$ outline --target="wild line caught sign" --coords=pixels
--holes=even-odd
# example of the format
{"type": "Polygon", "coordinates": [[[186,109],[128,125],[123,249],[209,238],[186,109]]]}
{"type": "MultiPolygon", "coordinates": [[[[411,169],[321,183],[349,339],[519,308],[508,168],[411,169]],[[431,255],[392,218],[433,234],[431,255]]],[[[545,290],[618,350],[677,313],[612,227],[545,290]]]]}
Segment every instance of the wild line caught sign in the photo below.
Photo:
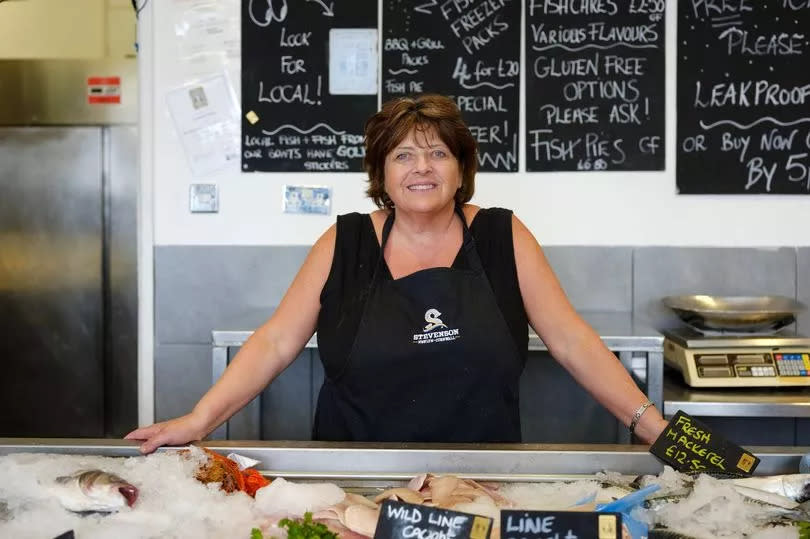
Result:
{"type": "Polygon", "coordinates": [[[374,535],[375,539],[451,539],[455,538],[488,539],[492,529],[492,519],[487,517],[433,507],[386,500],[382,505],[380,514],[374,535]]]}

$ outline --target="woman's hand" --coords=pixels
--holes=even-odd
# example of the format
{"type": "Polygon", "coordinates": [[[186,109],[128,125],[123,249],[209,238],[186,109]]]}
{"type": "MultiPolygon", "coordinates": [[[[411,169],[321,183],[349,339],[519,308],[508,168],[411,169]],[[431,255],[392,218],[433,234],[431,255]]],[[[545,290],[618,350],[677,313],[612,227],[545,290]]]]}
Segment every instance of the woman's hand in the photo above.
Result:
{"type": "Polygon", "coordinates": [[[206,427],[205,423],[199,416],[192,413],[173,419],[137,429],[127,434],[124,438],[130,440],[143,440],[139,450],[145,454],[151,453],[163,445],[180,445],[200,440],[210,432],[206,427]]]}

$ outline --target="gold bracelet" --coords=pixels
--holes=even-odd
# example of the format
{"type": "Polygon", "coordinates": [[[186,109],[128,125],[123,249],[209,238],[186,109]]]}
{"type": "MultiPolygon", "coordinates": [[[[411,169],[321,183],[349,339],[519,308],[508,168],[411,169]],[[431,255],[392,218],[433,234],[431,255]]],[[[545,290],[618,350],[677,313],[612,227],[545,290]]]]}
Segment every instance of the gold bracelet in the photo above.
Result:
{"type": "Polygon", "coordinates": [[[654,404],[648,400],[637,408],[632,418],[631,422],[629,426],[629,431],[631,436],[633,435],[636,427],[641,417],[648,408],[654,404]]]}

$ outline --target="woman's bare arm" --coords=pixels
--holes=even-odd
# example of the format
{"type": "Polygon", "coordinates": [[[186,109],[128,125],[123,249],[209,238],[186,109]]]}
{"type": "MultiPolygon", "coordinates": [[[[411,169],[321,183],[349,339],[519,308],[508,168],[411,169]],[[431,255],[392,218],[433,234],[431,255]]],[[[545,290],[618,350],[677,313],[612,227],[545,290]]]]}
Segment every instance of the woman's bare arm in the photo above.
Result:
{"type": "MultiPolygon", "coordinates": [[[[629,426],[635,412],[647,399],[612,352],[608,350],[598,335],[578,314],[568,300],[534,236],[517,217],[513,216],[513,237],[519,284],[529,322],[555,359],[599,402],[624,424],[629,426]]],[[[648,443],[653,443],[667,423],[654,408],[650,407],[642,416],[635,430],[636,436],[648,443]]]]}
{"type": "Polygon", "coordinates": [[[144,440],[141,449],[147,454],[163,444],[180,444],[203,438],[253,399],[294,360],[314,333],[320,308],[320,294],[330,271],[334,252],[336,231],[333,225],[321,237],[313,247],[278,307],[269,320],[255,331],[227,367],[223,375],[201,399],[190,413],[181,417],[138,429],[128,434],[127,439],[144,440]]]}

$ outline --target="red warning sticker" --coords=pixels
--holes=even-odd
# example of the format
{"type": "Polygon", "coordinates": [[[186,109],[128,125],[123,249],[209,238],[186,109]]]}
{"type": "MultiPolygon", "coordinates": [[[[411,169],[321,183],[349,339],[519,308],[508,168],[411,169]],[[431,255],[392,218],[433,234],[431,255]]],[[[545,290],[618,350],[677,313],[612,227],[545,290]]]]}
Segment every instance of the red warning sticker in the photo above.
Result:
{"type": "Polygon", "coordinates": [[[89,104],[121,104],[121,81],[119,76],[112,76],[110,77],[87,77],[87,96],[89,104]]]}

